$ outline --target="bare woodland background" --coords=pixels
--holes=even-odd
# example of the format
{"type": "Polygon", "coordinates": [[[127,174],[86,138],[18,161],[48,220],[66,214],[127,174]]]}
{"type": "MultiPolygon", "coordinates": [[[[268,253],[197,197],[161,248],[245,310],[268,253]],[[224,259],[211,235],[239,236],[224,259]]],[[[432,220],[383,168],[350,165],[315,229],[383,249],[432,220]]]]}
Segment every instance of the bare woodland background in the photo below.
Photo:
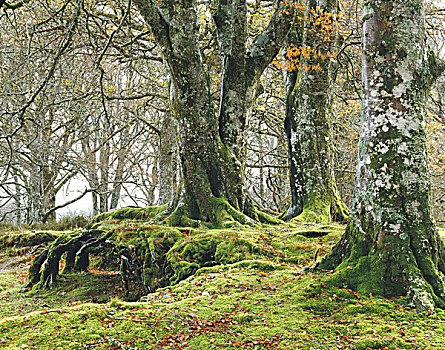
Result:
{"type": "MultiPolygon", "coordinates": [[[[75,27],[71,21],[76,5],[70,1],[31,1],[13,11],[1,11],[0,19],[0,221],[30,224],[54,220],[57,213],[79,213],[93,215],[126,205],[143,206],[167,203],[182,184],[175,132],[175,122],[170,113],[169,100],[169,79],[158,47],[154,44],[151,32],[137,13],[125,0],[85,1],[75,27]]],[[[284,211],[289,203],[289,195],[286,136],[284,132],[285,100],[282,69],[279,56],[262,76],[263,93],[258,97],[249,121],[246,187],[257,206],[274,214],[284,211]]],[[[336,59],[338,70],[332,112],[335,146],[335,171],[340,195],[347,204],[351,204],[354,182],[361,104],[361,75],[360,64],[361,10],[357,1],[343,0],[340,5],[340,30],[343,40],[336,59]]],[[[445,80],[442,76],[432,91],[428,106],[428,142],[434,216],[438,222],[445,222],[445,80]]],[[[199,19],[201,23],[199,37],[203,61],[211,79],[212,95],[217,109],[221,80],[217,73],[221,64],[218,54],[214,24],[206,6],[200,5],[199,19]]],[[[252,38],[262,30],[270,17],[272,2],[254,1],[248,5],[249,34],[252,38]]],[[[438,12],[429,3],[427,20],[431,43],[437,52],[444,52],[444,12],[438,12]]]]}

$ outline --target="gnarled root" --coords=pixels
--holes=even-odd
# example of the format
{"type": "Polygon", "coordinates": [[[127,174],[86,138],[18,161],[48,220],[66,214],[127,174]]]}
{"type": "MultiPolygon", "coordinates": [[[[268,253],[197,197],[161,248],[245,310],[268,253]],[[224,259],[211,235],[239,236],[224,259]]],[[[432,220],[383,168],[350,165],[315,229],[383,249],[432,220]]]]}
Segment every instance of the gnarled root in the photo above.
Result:
{"type": "Polygon", "coordinates": [[[97,230],[89,230],[73,235],[62,235],[59,237],[47,248],[34,259],[29,270],[29,281],[25,288],[28,288],[37,283],[41,289],[42,288],[50,289],[56,284],[59,272],[59,263],[61,258],[64,253],[67,253],[66,261],[66,265],[64,272],[72,271],[75,264],[76,253],[81,249],[86,242],[93,240],[97,234],[103,233],[103,231],[97,230]]]}

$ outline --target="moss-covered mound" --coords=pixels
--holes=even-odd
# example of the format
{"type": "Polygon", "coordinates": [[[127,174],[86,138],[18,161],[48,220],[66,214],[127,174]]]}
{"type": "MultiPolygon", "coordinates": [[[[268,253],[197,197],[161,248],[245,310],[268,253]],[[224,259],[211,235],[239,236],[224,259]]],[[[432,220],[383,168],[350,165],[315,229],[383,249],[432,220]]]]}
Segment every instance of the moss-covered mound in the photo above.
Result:
{"type": "Polygon", "coordinates": [[[106,221],[134,220],[142,220],[147,221],[155,217],[164,211],[166,207],[165,205],[161,206],[153,206],[141,208],[136,208],[130,207],[119,209],[109,212],[100,214],[92,218],[90,224],[94,224],[106,221]]]}
{"type": "MultiPolygon", "coordinates": [[[[79,349],[83,348],[106,349],[118,348],[137,349],[312,349],[445,349],[445,315],[441,309],[434,314],[417,314],[404,304],[407,300],[385,300],[368,294],[364,295],[350,289],[336,286],[331,283],[339,274],[331,272],[304,272],[302,267],[323,256],[339,238],[344,228],[330,225],[301,225],[297,228],[281,227],[266,227],[261,229],[243,228],[212,230],[167,227],[152,225],[136,220],[124,220],[118,223],[104,222],[98,225],[97,232],[107,233],[108,249],[92,252],[89,273],[62,273],[58,285],[51,290],[32,290],[26,293],[18,293],[27,273],[24,266],[29,259],[25,256],[20,257],[20,262],[0,253],[0,346],[9,349],[79,349]],[[140,264],[150,265],[146,272],[152,271],[154,276],[146,276],[156,291],[145,296],[138,302],[125,302],[120,299],[125,297],[118,260],[119,252],[130,252],[141,259],[140,264]]],[[[66,234],[60,242],[70,242],[70,236],[66,234]]]]}
{"type": "Polygon", "coordinates": [[[44,243],[48,243],[54,241],[60,234],[60,232],[48,231],[27,231],[25,232],[0,232],[0,249],[3,249],[11,247],[26,247],[35,246],[44,243]]]}
{"type": "Polygon", "coordinates": [[[103,221],[95,226],[98,230],[108,230],[112,233],[108,239],[116,243],[116,249],[103,251],[95,261],[97,266],[103,269],[118,268],[119,264],[119,250],[126,249],[131,253],[126,258],[131,259],[134,278],[128,278],[129,289],[137,289],[136,285],[140,282],[150,291],[175,284],[191,276],[199,269],[219,265],[225,265],[246,260],[267,260],[282,264],[308,264],[329,249],[330,244],[341,234],[342,226],[330,226],[312,225],[300,226],[297,230],[284,227],[271,227],[264,229],[245,228],[215,229],[175,228],[149,224],[133,220],[126,220],[118,222],[103,221]]]}
{"type": "Polygon", "coordinates": [[[132,300],[161,288],[173,285],[189,277],[201,268],[231,264],[246,260],[266,260],[281,264],[292,264],[307,265],[323,255],[343,230],[343,226],[301,225],[297,228],[274,226],[261,228],[239,227],[220,229],[173,227],[151,224],[147,218],[156,216],[163,207],[151,208],[127,208],[104,214],[95,218],[87,229],[61,235],[34,259],[29,271],[29,283],[26,287],[53,288],[58,280],[60,261],[64,266],[63,273],[84,272],[91,268],[119,273],[128,298],[132,300]]]}

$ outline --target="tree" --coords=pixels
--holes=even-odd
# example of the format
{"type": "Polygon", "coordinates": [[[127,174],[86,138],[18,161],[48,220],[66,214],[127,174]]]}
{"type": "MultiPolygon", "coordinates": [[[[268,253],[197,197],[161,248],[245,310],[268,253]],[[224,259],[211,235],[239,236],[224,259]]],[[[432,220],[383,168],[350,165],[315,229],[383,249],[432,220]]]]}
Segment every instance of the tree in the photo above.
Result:
{"type": "Polygon", "coordinates": [[[172,80],[172,113],[178,122],[180,153],[185,185],[183,206],[176,211],[172,218],[172,223],[178,223],[185,219],[201,220],[218,224],[235,219],[244,222],[249,220],[241,211],[256,218],[257,214],[246,198],[243,186],[243,164],[242,157],[244,150],[243,140],[249,106],[257,94],[261,74],[276,55],[282,46],[293,19],[293,8],[287,4],[276,8],[269,24],[261,34],[256,37],[251,45],[247,47],[248,37],[246,25],[247,21],[247,3],[243,0],[230,2],[225,0],[218,1],[214,17],[218,34],[222,63],[222,81],[220,106],[218,116],[214,111],[208,76],[201,59],[200,47],[197,37],[199,30],[196,8],[197,4],[193,1],[164,2],[159,6],[153,0],[136,0],[135,3],[140,13],[152,30],[157,43],[161,48],[172,80]]]}
{"type": "Polygon", "coordinates": [[[288,36],[285,70],[285,74],[287,97],[285,127],[288,143],[289,177],[291,193],[291,202],[285,218],[290,219],[297,217],[304,221],[328,222],[333,219],[343,221],[348,218],[348,209],[339,196],[336,185],[333,164],[333,135],[331,115],[332,88],[335,77],[333,62],[337,32],[336,12],[338,4],[336,0],[322,1],[309,0],[305,4],[300,19],[288,36]]]}
{"type": "Polygon", "coordinates": [[[445,63],[437,59],[427,45],[424,23],[424,6],[422,0],[393,0],[389,1],[373,0],[367,2],[363,9],[363,62],[364,112],[360,136],[356,187],[352,218],[344,235],[328,257],[321,264],[322,268],[338,267],[341,272],[334,279],[361,292],[387,296],[410,296],[418,310],[430,309],[435,305],[445,308],[445,287],[443,276],[445,269],[445,248],[435,227],[430,208],[430,183],[427,172],[425,117],[426,96],[433,82],[445,69],[445,63]]]}
{"type": "Polygon", "coordinates": [[[130,198],[135,205],[154,204],[156,188],[160,183],[150,171],[154,171],[159,131],[160,116],[168,112],[165,74],[161,58],[156,55],[156,46],[147,47],[135,39],[144,40],[149,34],[147,29],[139,25],[136,36],[131,27],[126,31],[118,31],[111,42],[109,29],[118,26],[129,10],[128,2],[111,1],[105,17],[96,3],[67,1],[63,2],[29,3],[22,7],[2,10],[0,24],[3,39],[1,43],[0,60],[2,68],[0,94],[0,172],[2,179],[0,186],[0,219],[31,223],[54,220],[56,211],[91,193],[94,215],[113,208],[130,198]],[[71,196],[63,201],[61,194],[66,191],[71,196]],[[130,42],[135,46],[117,44],[130,42]]]}

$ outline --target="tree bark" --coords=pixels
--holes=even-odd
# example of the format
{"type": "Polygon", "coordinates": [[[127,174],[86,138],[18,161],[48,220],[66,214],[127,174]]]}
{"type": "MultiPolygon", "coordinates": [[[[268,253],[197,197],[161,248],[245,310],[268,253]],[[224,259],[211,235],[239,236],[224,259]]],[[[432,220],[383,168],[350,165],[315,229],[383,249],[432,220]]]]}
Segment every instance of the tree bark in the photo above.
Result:
{"type": "Polygon", "coordinates": [[[422,0],[367,1],[364,7],[363,54],[364,114],[361,128],[355,197],[351,221],[344,235],[331,254],[322,262],[321,267],[334,267],[340,263],[340,270],[351,266],[337,277],[358,291],[391,297],[405,295],[410,296],[418,310],[431,310],[434,305],[445,307],[445,286],[442,275],[445,271],[444,245],[437,232],[430,208],[430,183],[427,166],[425,119],[426,95],[433,81],[445,68],[427,48],[424,23],[424,8],[422,0]]]}
{"type": "Polygon", "coordinates": [[[218,117],[220,138],[230,151],[225,158],[224,174],[227,188],[227,194],[229,201],[234,207],[255,216],[251,201],[247,198],[244,187],[246,148],[244,136],[253,104],[261,91],[260,78],[264,70],[278,53],[291,26],[294,14],[292,3],[277,9],[265,31],[255,39],[252,45],[248,48],[247,8],[245,0],[219,0],[217,10],[214,16],[217,30],[222,62],[222,79],[220,106],[218,117]]]}
{"type": "Polygon", "coordinates": [[[162,48],[171,78],[172,84],[171,94],[172,112],[178,123],[181,162],[184,176],[185,192],[182,210],[188,218],[220,224],[229,216],[235,216],[244,222],[248,219],[238,211],[243,210],[244,192],[242,181],[243,177],[243,167],[239,155],[246,123],[246,110],[245,103],[251,83],[258,80],[262,72],[275,56],[283,43],[292,22],[292,14],[279,15],[278,9],[262,36],[253,42],[251,49],[246,50],[245,19],[245,0],[237,0],[230,3],[222,1],[218,5],[219,16],[224,11],[224,19],[216,21],[220,35],[224,36],[221,47],[224,62],[221,104],[219,116],[215,115],[210,91],[209,80],[201,59],[199,44],[197,40],[199,29],[194,1],[188,0],[169,3],[167,7],[159,9],[153,0],[136,0],[135,3],[145,20],[151,27],[157,42],[162,48]],[[241,75],[241,80],[237,79],[236,74],[241,75]]]}
{"type": "Polygon", "coordinates": [[[334,25],[337,0],[319,1],[307,1],[302,28],[294,27],[288,38],[288,45],[291,49],[300,49],[303,53],[299,55],[297,63],[295,57],[288,57],[285,72],[285,82],[287,93],[285,127],[288,143],[289,176],[291,192],[291,203],[285,216],[287,220],[297,217],[301,221],[322,222],[329,222],[333,220],[344,221],[348,216],[348,209],[339,196],[336,185],[333,163],[333,134],[331,118],[331,93],[334,80],[333,67],[330,55],[335,49],[335,32],[330,33],[329,25],[334,25]],[[324,28],[315,23],[320,19],[325,21],[324,28]]]}
{"type": "Polygon", "coordinates": [[[159,136],[159,158],[158,162],[159,172],[159,198],[158,203],[162,205],[170,203],[173,199],[175,190],[179,186],[180,178],[178,174],[178,166],[177,162],[178,152],[176,139],[177,135],[176,134],[175,121],[169,112],[163,116],[162,129],[159,136]]]}

